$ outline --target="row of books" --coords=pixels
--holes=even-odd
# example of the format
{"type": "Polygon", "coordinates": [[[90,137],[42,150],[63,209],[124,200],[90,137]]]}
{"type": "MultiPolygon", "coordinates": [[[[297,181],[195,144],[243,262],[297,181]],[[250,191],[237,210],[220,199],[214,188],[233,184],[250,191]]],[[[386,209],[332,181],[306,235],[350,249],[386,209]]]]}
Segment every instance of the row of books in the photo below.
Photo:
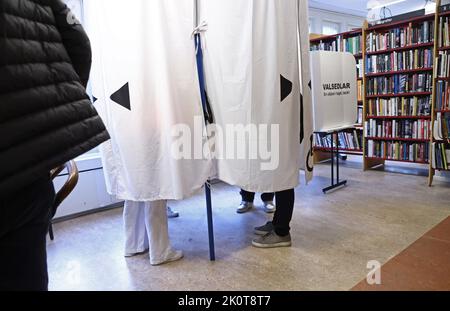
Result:
{"type": "Polygon", "coordinates": [[[351,53],[355,55],[357,54],[361,54],[362,52],[362,35],[356,35],[358,36],[349,37],[344,39],[343,42],[343,51],[351,53]]]}
{"type": "Polygon", "coordinates": [[[311,50],[314,51],[320,50],[329,51],[344,52],[348,52],[354,54],[354,55],[362,53],[362,37],[361,35],[345,38],[341,35],[337,35],[334,40],[326,40],[311,44],[311,50]]]}
{"type": "MultiPolygon", "coordinates": [[[[342,132],[339,133],[339,149],[343,149],[359,151],[362,150],[362,131],[353,130],[352,131],[342,132]]],[[[331,148],[331,146],[336,149],[336,143],[333,139],[332,143],[332,135],[320,134],[315,134],[315,146],[322,148],[331,148]]]]}
{"type": "Polygon", "coordinates": [[[381,120],[371,119],[365,122],[366,137],[379,138],[406,139],[430,139],[431,121],[429,120],[381,120]]]}
{"type": "Polygon", "coordinates": [[[436,105],[436,110],[449,110],[450,108],[450,86],[449,81],[437,81],[436,84],[436,102],[435,107],[436,105]]]}
{"type": "Polygon", "coordinates": [[[372,55],[367,57],[366,66],[366,73],[379,73],[396,71],[418,69],[429,68],[433,68],[433,61],[434,57],[433,53],[433,49],[416,49],[405,51],[388,53],[390,54],[372,55]]]}
{"type": "Polygon", "coordinates": [[[384,116],[396,117],[405,116],[430,116],[431,112],[431,96],[426,96],[420,97],[414,96],[416,97],[397,97],[385,99],[384,98],[368,99],[368,112],[370,116],[375,116],[379,117],[384,116]]]}
{"type": "Polygon", "coordinates": [[[450,46],[450,17],[445,17],[443,16],[439,18],[439,26],[438,45],[439,47],[443,47],[450,46]]]}
{"type": "Polygon", "coordinates": [[[432,146],[432,166],[434,169],[449,170],[450,166],[450,147],[444,143],[433,143],[432,146]]]}
{"type": "Polygon", "coordinates": [[[445,140],[450,141],[450,113],[444,113],[437,112],[436,117],[434,125],[434,129],[433,138],[436,140],[445,140]]]}
{"type": "Polygon", "coordinates": [[[367,52],[373,52],[396,48],[405,47],[417,44],[429,43],[434,41],[434,22],[430,21],[426,21],[418,24],[414,24],[410,23],[408,26],[396,28],[382,33],[371,32],[367,37],[367,52]]]}
{"type": "Polygon", "coordinates": [[[413,92],[432,92],[432,73],[424,73],[422,74],[406,74],[387,76],[368,78],[368,84],[367,89],[368,95],[378,95],[397,94],[413,92]]]}
{"type": "Polygon", "coordinates": [[[390,160],[406,161],[417,162],[428,162],[429,156],[429,143],[413,143],[391,142],[368,140],[366,156],[379,158],[390,160]]]}
{"type": "Polygon", "coordinates": [[[310,49],[311,47],[311,51],[338,51],[336,40],[331,40],[333,41],[321,41],[318,43],[312,43],[310,49]]]}
{"type": "MultiPolygon", "coordinates": [[[[431,146],[432,150],[431,166],[435,169],[446,170],[450,170],[450,145],[439,142],[433,142],[431,146]]],[[[436,115],[436,119],[434,125],[434,139],[441,140],[450,139],[450,115],[438,112],[436,115]]],[[[450,87],[448,81],[436,81],[436,110],[446,110],[450,109],[449,101],[450,87]]],[[[441,16],[439,19],[438,47],[446,47],[450,46],[450,17],[446,16],[441,16]]],[[[450,58],[448,52],[440,51],[436,61],[436,77],[446,78],[450,77],[450,58]]],[[[448,6],[444,9],[448,9],[448,6]]],[[[441,7],[442,10],[445,7],[441,7]]]]}
{"type": "Polygon", "coordinates": [[[450,56],[447,52],[441,51],[438,56],[437,59],[437,64],[436,73],[437,77],[443,77],[445,78],[450,77],[450,56]]]}

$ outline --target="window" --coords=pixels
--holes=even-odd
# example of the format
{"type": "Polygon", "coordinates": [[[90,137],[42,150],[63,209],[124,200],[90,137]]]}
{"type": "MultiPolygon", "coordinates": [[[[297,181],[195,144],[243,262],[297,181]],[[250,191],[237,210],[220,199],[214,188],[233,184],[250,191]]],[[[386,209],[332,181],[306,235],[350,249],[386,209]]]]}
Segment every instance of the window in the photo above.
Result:
{"type": "Polygon", "coordinates": [[[338,23],[327,21],[323,21],[322,26],[322,34],[325,35],[332,35],[336,34],[340,32],[340,24],[338,23]]]}
{"type": "MultiPolygon", "coordinates": [[[[63,1],[68,7],[78,20],[82,22],[83,24],[83,0],[63,0],[63,1]]],[[[99,154],[99,150],[100,149],[96,148],[91,150],[85,155],[89,156],[99,154]]],[[[90,93],[89,90],[88,88],[88,93],[90,93]]]]}
{"type": "Polygon", "coordinates": [[[63,0],[63,1],[68,7],[76,17],[78,20],[83,21],[83,5],[82,0],[63,0]]]}
{"type": "Polygon", "coordinates": [[[314,26],[313,28],[314,24],[314,20],[311,18],[309,18],[309,33],[313,33],[314,31],[314,26]]]}

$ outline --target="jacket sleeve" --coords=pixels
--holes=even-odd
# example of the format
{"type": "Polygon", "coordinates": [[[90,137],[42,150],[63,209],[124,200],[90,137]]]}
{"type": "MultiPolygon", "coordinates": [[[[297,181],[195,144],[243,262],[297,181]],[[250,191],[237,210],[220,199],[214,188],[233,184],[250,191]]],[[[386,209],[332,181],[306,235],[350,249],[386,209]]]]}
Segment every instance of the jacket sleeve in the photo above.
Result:
{"type": "Polygon", "coordinates": [[[68,7],[59,0],[52,0],[52,8],[56,21],[56,25],[61,35],[65,47],[70,57],[75,70],[79,76],[84,87],[86,87],[88,82],[91,68],[92,58],[91,45],[88,37],[81,24],[77,21],[68,7]]]}

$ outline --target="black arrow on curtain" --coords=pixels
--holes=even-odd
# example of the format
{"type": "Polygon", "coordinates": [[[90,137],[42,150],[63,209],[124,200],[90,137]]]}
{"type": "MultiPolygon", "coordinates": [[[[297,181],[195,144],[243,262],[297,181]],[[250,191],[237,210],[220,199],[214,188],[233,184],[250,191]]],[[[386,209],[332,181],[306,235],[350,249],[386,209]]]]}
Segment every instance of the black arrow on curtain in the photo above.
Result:
{"type": "Polygon", "coordinates": [[[281,91],[281,102],[283,102],[292,92],[293,87],[293,83],[287,79],[282,75],[280,75],[281,91]]]}
{"type": "Polygon", "coordinates": [[[131,111],[130,93],[129,90],[129,83],[127,83],[124,85],[117,91],[111,95],[110,99],[121,106],[131,111]]]}

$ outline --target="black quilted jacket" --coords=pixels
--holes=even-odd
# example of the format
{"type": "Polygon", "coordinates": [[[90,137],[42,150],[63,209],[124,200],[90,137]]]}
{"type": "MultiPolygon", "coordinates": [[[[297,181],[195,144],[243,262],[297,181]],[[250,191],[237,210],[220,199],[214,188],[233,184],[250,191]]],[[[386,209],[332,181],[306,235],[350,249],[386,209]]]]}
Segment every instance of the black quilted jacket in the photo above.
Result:
{"type": "Polygon", "coordinates": [[[46,174],[52,169],[90,150],[109,138],[104,125],[86,94],[85,86],[89,77],[91,62],[91,53],[89,40],[80,25],[73,21],[66,6],[59,0],[0,0],[0,198],[13,194],[46,174]]]}

